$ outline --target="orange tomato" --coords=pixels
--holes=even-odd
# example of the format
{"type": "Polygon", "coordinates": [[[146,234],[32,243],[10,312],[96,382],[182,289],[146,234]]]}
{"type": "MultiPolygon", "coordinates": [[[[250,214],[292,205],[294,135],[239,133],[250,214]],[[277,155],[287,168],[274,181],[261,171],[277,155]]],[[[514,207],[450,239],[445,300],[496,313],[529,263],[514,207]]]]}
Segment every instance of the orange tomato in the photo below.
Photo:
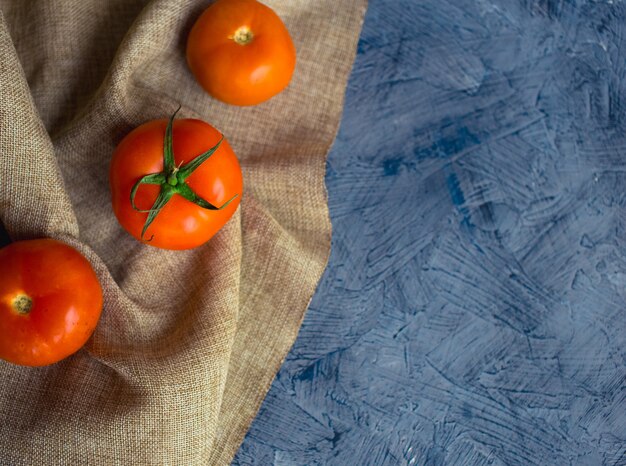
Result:
{"type": "Polygon", "coordinates": [[[98,279],[89,262],[75,249],[59,241],[51,239],[39,239],[12,243],[0,250],[0,358],[15,364],[30,366],[41,366],[55,363],[79,350],[87,341],[96,327],[103,305],[102,291],[98,279]]]}
{"type": "Polygon", "coordinates": [[[233,150],[218,130],[201,120],[191,119],[174,120],[173,116],[168,120],[154,120],[141,125],[126,136],[117,147],[111,162],[109,175],[113,210],[120,224],[135,238],[155,247],[180,250],[194,248],[208,241],[232,216],[240,202],[243,186],[241,169],[233,150]]]}
{"type": "Polygon", "coordinates": [[[203,88],[214,97],[226,103],[243,106],[254,105],[265,101],[282,91],[290,82],[296,64],[296,51],[288,31],[282,21],[272,9],[254,0],[218,0],[203,12],[191,30],[187,44],[187,61],[192,72],[203,88]]]}

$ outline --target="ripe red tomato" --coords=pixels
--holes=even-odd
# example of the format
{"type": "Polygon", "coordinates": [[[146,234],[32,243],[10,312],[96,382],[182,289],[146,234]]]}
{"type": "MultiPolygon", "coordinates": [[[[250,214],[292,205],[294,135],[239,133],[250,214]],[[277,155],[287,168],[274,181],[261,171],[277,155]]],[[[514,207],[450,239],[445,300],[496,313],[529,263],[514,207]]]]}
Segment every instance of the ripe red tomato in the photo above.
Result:
{"type": "Polygon", "coordinates": [[[190,249],[205,243],[229,220],[238,207],[242,192],[242,175],[239,163],[230,145],[214,127],[200,120],[192,119],[173,120],[176,113],[168,120],[154,120],[137,127],[122,140],[115,150],[110,167],[110,182],[113,210],[119,222],[131,235],[147,244],[164,249],[190,249]]]}
{"type": "Polygon", "coordinates": [[[218,0],[203,12],[191,30],[187,44],[187,61],[192,72],[202,87],[215,98],[230,104],[244,106],[258,104],[281,92],[290,82],[296,64],[296,51],[288,31],[282,21],[272,9],[254,0],[218,0]]]}
{"type": "Polygon", "coordinates": [[[98,279],[89,262],[75,249],[59,241],[51,239],[39,239],[12,243],[0,250],[0,358],[12,363],[29,366],[41,366],[55,363],[79,350],[86,342],[94,331],[101,313],[103,302],[102,292],[98,279]]]}

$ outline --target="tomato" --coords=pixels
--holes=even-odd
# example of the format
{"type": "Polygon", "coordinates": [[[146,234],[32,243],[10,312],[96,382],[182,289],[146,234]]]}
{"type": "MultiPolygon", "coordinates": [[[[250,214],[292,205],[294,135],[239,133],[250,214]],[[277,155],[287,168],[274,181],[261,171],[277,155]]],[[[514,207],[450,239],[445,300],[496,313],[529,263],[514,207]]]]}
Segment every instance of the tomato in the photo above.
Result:
{"type": "Polygon", "coordinates": [[[79,350],[86,342],[94,331],[101,313],[103,302],[102,292],[98,279],[89,262],[75,249],[59,241],[51,239],[40,239],[14,242],[0,250],[0,358],[12,363],[29,366],[41,366],[55,363],[79,350]]]}
{"type": "Polygon", "coordinates": [[[203,121],[195,119],[174,120],[176,113],[168,120],[154,120],[141,125],[128,134],[116,148],[111,162],[109,175],[113,210],[120,224],[134,237],[152,246],[177,250],[194,248],[208,241],[233,215],[239,204],[242,192],[242,175],[239,163],[231,147],[218,130],[203,121]]]}
{"type": "Polygon", "coordinates": [[[282,21],[272,9],[254,0],[218,0],[203,12],[191,30],[187,44],[187,62],[192,72],[202,87],[215,98],[230,104],[244,106],[253,105],[263,102],[282,91],[290,82],[296,63],[296,51],[288,31],[282,21]]]}

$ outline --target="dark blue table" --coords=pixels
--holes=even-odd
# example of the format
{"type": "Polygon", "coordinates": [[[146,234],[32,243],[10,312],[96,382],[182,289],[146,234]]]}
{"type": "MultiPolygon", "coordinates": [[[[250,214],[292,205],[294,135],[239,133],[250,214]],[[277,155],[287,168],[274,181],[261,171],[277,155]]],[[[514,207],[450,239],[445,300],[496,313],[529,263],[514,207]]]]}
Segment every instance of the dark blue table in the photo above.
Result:
{"type": "Polygon", "coordinates": [[[273,385],[233,464],[240,465],[529,465],[626,465],[626,5],[623,1],[511,0],[371,0],[348,90],[343,124],[329,159],[327,182],[334,230],[331,259],[295,345],[273,385]]]}

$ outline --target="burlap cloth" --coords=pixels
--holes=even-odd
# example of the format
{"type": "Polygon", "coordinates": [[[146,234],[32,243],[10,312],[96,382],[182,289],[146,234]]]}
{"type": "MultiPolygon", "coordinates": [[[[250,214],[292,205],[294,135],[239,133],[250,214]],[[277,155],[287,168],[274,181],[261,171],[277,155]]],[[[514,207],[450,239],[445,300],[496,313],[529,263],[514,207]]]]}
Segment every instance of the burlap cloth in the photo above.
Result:
{"type": "Polygon", "coordinates": [[[229,107],[212,99],[201,90],[184,64],[185,39],[193,22],[210,1],[170,0],[0,0],[0,218],[12,239],[55,237],[74,245],[90,259],[100,277],[105,293],[105,308],[95,334],[82,351],[55,366],[35,369],[0,363],[0,465],[87,464],[225,465],[232,459],[294,339],[328,258],[331,233],[324,182],[326,155],[338,127],[347,77],[353,60],[366,0],[265,0],[285,20],[298,50],[298,63],[292,84],[284,93],[265,104],[250,108],[229,107]],[[181,117],[200,117],[224,132],[243,164],[245,190],[240,209],[223,230],[202,248],[185,252],[170,252],[142,245],[123,231],[114,218],[109,200],[108,165],[115,146],[132,128],[150,119],[168,117],[181,104],[181,117]]]}

